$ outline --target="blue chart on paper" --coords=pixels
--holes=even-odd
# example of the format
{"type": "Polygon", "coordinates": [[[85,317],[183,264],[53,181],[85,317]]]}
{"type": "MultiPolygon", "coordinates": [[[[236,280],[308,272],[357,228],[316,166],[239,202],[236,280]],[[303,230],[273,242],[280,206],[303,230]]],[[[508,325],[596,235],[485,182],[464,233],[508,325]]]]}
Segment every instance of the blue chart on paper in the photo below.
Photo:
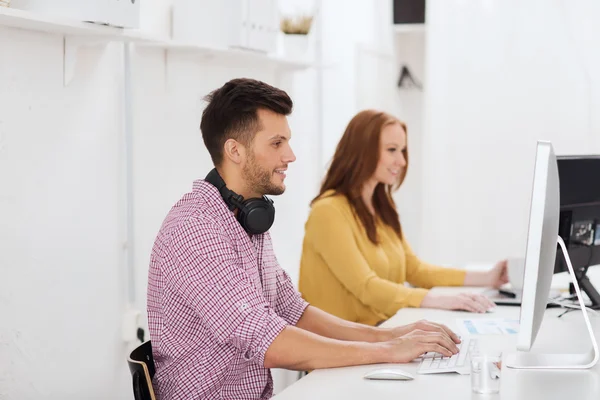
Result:
{"type": "Polygon", "coordinates": [[[503,319],[457,319],[457,324],[459,328],[463,333],[471,335],[510,335],[517,334],[519,330],[519,320],[503,319]]]}

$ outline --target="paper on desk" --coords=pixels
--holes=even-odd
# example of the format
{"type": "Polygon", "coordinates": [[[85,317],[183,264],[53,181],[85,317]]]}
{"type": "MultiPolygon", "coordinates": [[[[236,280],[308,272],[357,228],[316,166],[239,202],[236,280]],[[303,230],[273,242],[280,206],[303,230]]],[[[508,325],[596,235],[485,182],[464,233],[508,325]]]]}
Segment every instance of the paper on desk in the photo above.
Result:
{"type": "Polygon", "coordinates": [[[500,318],[494,319],[457,319],[456,321],[460,331],[466,335],[511,335],[519,333],[519,321],[517,320],[500,318]]]}

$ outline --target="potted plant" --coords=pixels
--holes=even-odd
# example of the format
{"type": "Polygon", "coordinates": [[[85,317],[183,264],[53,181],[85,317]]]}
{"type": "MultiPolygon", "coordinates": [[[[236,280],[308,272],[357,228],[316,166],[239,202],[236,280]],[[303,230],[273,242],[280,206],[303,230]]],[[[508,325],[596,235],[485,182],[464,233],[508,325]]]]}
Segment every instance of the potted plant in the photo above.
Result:
{"type": "Polygon", "coordinates": [[[309,44],[309,35],[313,22],[313,16],[301,15],[293,17],[285,16],[280,20],[280,28],[283,34],[283,52],[286,57],[293,59],[304,59],[307,55],[309,44]]]}

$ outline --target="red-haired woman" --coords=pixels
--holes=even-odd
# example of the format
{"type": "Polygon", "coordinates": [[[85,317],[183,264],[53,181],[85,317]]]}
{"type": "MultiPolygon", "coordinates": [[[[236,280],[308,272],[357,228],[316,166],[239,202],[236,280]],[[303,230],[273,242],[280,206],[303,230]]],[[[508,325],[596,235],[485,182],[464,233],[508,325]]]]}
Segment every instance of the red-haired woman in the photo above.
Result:
{"type": "Polygon", "coordinates": [[[493,303],[483,295],[465,294],[449,296],[434,295],[427,289],[437,286],[485,286],[498,287],[508,281],[506,262],[502,260],[489,272],[467,272],[463,270],[436,266],[422,262],[413,252],[403,234],[397,210],[391,193],[402,184],[408,168],[407,132],[405,124],[392,116],[383,112],[367,110],[359,113],[350,121],[338,146],[318,196],[313,200],[311,212],[306,224],[301,263],[299,288],[305,299],[313,305],[341,318],[370,325],[376,325],[392,316],[402,307],[421,307],[482,312],[494,307],[493,303]],[[412,284],[414,288],[405,286],[405,282],[412,284]]]}

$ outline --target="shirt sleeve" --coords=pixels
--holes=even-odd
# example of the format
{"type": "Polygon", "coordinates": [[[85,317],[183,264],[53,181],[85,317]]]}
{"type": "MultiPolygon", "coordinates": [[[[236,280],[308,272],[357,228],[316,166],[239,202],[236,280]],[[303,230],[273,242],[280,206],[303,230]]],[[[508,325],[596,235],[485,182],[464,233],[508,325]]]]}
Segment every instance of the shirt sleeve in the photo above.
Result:
{"type": "Polygon", "coordinates": [[[218,227],[213,226],[209,223],[195,221],[182,227],[173,235],[171,243],[171,255],[174,259],[174,267],[164,272],[167,279],[166,284],[173,288],[195,312],[205,326],[219,343],[232,345],[244,355],[245,359],[262,366],[267,349],[287,324],[270,306],[264,297],[257,291],[231,241],[218,227]]]}
{"type": "MultiPolygon", "coordinates": [[[[295,326],[305,311],[309,304],[304,300],[294,286],[290,277],[284,269],[283,269],[276,260],[277,276],[277,297],[274,308],[276,313],[281,317],[289,324],[295,326]]],[[[270,235],[267,231],[265,234],[265,251],[269,251],[274,254],[270,235]]]]}
{"type": "Polygon", "coordinates": [[[428,290],[417,288],[409,288],[402,284],[381,278],[374,272],[361,252],[355,239],[351,223],[341,211],[333,205],[314,205],[306,227],[307,235],[310,239],[310,244],[323,259],[334,276],[340,281],[342,285],[362,303],[390,317],[394,315],[399,309],[407,306],[418,307],[428,290]]]}
{"type": "Polygon", "coordinates": [[[466,271],[458,269],[431,265],[420,260],[415,254],[407,242],[402,239],[402,244],[406,258],[406,280],[412,285],[428,289],[437,286],[462,286],[464,282],[466,271]]]}
{"type": "Polygon", "coordinates": [[[276,313],[284,319],[289,325],[296,325],[309,304],[305,301],[294,287],[288,274],[282,269],[278,274],[278,296],[275,308],[276,313]]]}

